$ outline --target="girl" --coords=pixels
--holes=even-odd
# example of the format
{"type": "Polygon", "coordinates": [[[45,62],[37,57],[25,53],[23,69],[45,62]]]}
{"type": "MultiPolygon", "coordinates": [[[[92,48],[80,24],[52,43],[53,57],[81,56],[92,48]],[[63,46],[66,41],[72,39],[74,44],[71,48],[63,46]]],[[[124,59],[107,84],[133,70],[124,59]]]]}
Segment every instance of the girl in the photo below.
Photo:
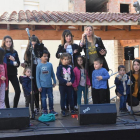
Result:
{"type": "Polygon", "coordinates": [[[25,102],[25,107],[29,107],[29,103],[31,106],[31,69],[27,67],[26,69],[25,67],[24,73],[23,71],[24,76],[20,76],[19,78],[20,82],[22,84],[23,92],[24,90],[25,102]]]}
{"type": "MultiPolygon", "coordinates": [[[[4,49],[6,53],[4,58],[4,62],[7,63],[7,70],[8,76],[8,80],[10,80],[13,86],[15,91],[15,95],[14,99],[13,108],[17,108],[20,96],[20,92],[21,93],[18,79],[17,74],[17,68],[19,67],[20,63],[17,51],[15,50],[14,49],[13,39],[9,36],[5,36],[2,41],[2,45],[1,45],[3,49],[4,49]]],[[[6,90],[5,95],[5,102],[6,108],[10,108],[9,101],[9,90],[6,90]]]]}
{"type": "Polygon", "coordinates": [[[60,44],[56,53],[56,58],[58,58],[59,59],[62,53],[69,53],[72,57],[72,64],[75,65],[75,60],[78,55],[80,55],[81,50],[82,51],[81,47],[80,47],[76,44],[73,43],[73,38],[72,34],[69,30],[65,30],[62,35],[61,38],[61,44],[60,44]]]}
{"type": "Polygon", "coordinates": [[[72,92],[73,94],[72,89],[73,91],[72,87],[72,83],[74,82],[75,75],[74,77],[73,69],[68,65],[69,61],[68,59],[68,55],[67,53],[63,53],[60,58],[61,60],[62,65],[61,65],[57,67],[57,71],[56,76],[57,74],[57,78],[59,81],[59,89],[61,97],[59,98],[61,98],[60,103],[61,101],[61,110],[62,110],[61,112],[63,117],[67,116],[68,114],[64,111],[66,111],[65,108],[65,96],[67,93],[67,97],[69,101],[71,111],[71,115],[72,114],[76,113],[74,112],[73,97],[72,92]]]}
{"type": "Polygon", "coordinates": [[[4,63],[3,62],[5,52],[4,51],[1,47],[0,50],[0,108],[4,108],[5,106],[4,100],[5,98],[5,90],[9,89],[8,88],[8,82],[7,69],[7,65],[4,63]]]}
{"type": "MultiPolygon", "coordinates": [[[[131,80],[133,84],[131,85],[131,89],[130,93],[127,98],[128,106],[128,111],[131,111],[131,107],[130,109],[131,103],[132,103],[132,106],[136,106],[139,105],[140,97],[140,61],[139,59],[135,59],[132,64],[132,70],[126,74],[129,76],[131,75],[131,80]],[[131,101],[130,94],[132,94],[132,102],[131,101]]],[[[118,96],[120,97],[121,95],[116,91],[118,96]]]]}
{"type": "MultiPolygon", "coordinates": [[[[105,58],[104,58],[107,52],[103,43],[100,37],[95,36],[93,26],[89,25],[87,26],[86,26],[83,35],[82,33],[82,38],[80,44],[80,45],[83,49],[84,47],[85,55],[88,55],[89,56],[89,60],[87,66],[88,64],[88,70],[90,81],[91,85],[92,83],[92,71],[94,70],[93,61],[98,57],[103,59],[103,68],[106,68],[107,71],[109,71],[109,69],[106,61],[105,58]],[[85,36],[87,36],[88,46],[88,54],[86,54],[86,47],[85,36]]],[[[110,93],[109,88],[108,86],[107,93],[107,103],[110,103],[110,93]]]]}
{"type": "MultiPolygon", "coordinates": [[[[85,103],[87,102],[88,104],[88,94],[87,96],[87,97],[85,97],[85,71],[84,58],[82,56],[78,56],[77,59],[77,63],[75,69],[74,67],[75,80],[73,84],[74,90],[77,91],[77,102],[79,106],[81,104],[82,90],[84,94],[84,101],[85,103]],[[86,98],[87,100],[86,102],[85,100],[86,98]]],[[[86,83],[88,88],[86,89],[87,93],[88,93],[88,89],[90,86],[90,80],[88,76],[88,73],[86,76],[87,76],[86,79],[86,83]]]]}
{"type": "MultiPolygon", "coordinates": [[[[36,107],[35,111],[35,115],[37,115],[39,112],[39,93],[36,83],[36,71],[37,63],[38,65],[41,61],[40,58],[41,58],[43,54],[43,50],[45,50],[49,53],[48,58],[48,60],[49,62],[50,54],[47,48],[43,46],[43,44],[39,42],[39,39],[34,35],[32,35],[31,40],[31,41],[33,48],[33,66],[32,73],[34,78],[33,79],[33,83],[35,87],[35,91],[37,91],[34,96],[35,96],[35,107],[36,107]],[[37,45],[39,47],[34,47],[37,45]]],[[[24,57],[25,62],[21,65],[24,67],[30,67],[31,65],[31,58],[30,47],[30,43],[29,41],[25,52],[24,57]]]]}

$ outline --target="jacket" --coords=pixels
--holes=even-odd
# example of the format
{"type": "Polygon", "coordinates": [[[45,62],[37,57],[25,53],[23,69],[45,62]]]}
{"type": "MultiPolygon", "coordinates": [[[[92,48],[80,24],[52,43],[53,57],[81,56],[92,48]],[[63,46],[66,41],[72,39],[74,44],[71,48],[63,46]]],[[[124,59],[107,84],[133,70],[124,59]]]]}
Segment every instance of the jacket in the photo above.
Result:
{"type": "MultiPolygon", "coordinates": [[[[105,47],[103,43],[101,38],[100,37],[96,37],[96,44],[98,45],[95,45],[99,47],[96,47],[96,50],[99,57],[103,59],[103,68],[105,68],[108,72],[109,70],[109,68],[105,58],[103,58],[107,55],[105,54],[106,55],[102,55],[99,53],[100,49],[105,49],[105,47]]],[[[86,45],[83,45],[83,48],[86,55],[86,45]]]]}
{"type": "Polygon", "coordinates": [[[107,70],[105,68],[101,68],[97,70],[94,70],[92,73],[92,88],[99,89],[107,89],[107,85],[108,87],[107,82],[110,77],[107,70]],[[98,76],[102,76],[102,80],[98,80],[96,77],[98,76]]]}
{"type": "MultiPolygon", "coordinates": [[[[76,59],[80,54],[81,56],[80,52],[82,51],[82,48],[76,44],[72,44],[72,50],[74,51],[76,48],[78,51],[78,52],[73,54],[73,57],[74,67],[76,63],[76,59]]],[[[59,53],[66,53],[66,48],[65,50],[64,45],[62,45],[64,46],[60,45],[59,44],[58,49],[56,53],[56,58],[60,59],[58,58],[60,58],[59,53]]]]}
{"type": "MultiPolygon", "coordinates": [[[[128,72],[127,74],[129,77],[131,72],[131,80],[133,84],[131,85],[131,89],[130,93],[133,94],[135,85],[135,81],[136,81],[133,75],[132,71],[128,72]]],[[[138,89],[138,95],[137,93],[138,96],[136,97],[140,99],[140,89],[138,89]]]]}
{"type": "MultiPolygon", "coordinates": [[[[4,62],[5,75],[6,80],[5,81],[6,87],[8,87],[8,79],[7,70],[7,66],[4,62]]],[[[1,77],[3,75],[0,75],[0,87],[2,82],[1,77]]]]}
{"type": "Polygon", "coordinates": [[[122,95],[126,95],[130,94],[130,85],[127,84],[129,79],[128,75],[125,74],[120,81],[118,78],[119,76],[118,74],[115,79],[116,90],[122,95]]]}
{"type": "MultiPolygon", "coordinates": [[[[81,77],[81,72],[79,68],[77,67],[76,66],[73,70],[75,75],[75,79],[73,85],[72,85],[74,88],[79,86],[80,81],[81,77]]],[[[86,74],[86,84],[90,86],[90,80],[88,76],[88,74],[86,74]]]]}
{"type": "Polygon", "coordinates": [[[52,80],[53,78],[53,83],[56,84],[56,80],[55,75],[54,73],[52,64],[49,62],[48,62],[44,64],[43,63],[39,63],[37,66],[36,71],[36,81],[38,89],[42,87],[49,88],[49,87],[53,87],[52,80]]]}
{"type": "Polygon", "coordinates": [[[20,65],[20,63],[17,51],[14,50],[13,54],[10,50],[6,50],[6,53],[4,57],[4,63],[8,64],[7,65],[7,74],[10,75],[17,75],[17,69],[20,65]],[[14,57],[16,62],[19,64],[16,66],[15,67],[13,61],[9,59],[9,57],[10,55],[14,57]]]}
{"type": "MultiPolygon", "coordinates": [[[[31,53],[29,48],[25,53],[27,54],[27,60],[25,60],[25,63],[28,65],[26,66],[31,66],[31,53]]],[[[47,48],[45,47],[44,46],[44,50],[48,52],[49,53],[48,57],[48,61],[49,63],[50,55],[50,54],[47,48]]],[[[40,51],[40,57],[42,55],[40,51]]],[[[33,59],[34,61],[34,58],[33,59]]]]}
{"type": "Polygon", "coordinates": [[[59,85],[64,86],[66,86],[67,82],[75,83],[74,82],[75,78],[73,70],[70,66],[66,65],[67,66],[63,65],[61,65],[57,67],[57,71],[56,76],[57,74],[57,78],[59,81],[59,85]]]}
{"type": "Polygon", "coordinates": [[[21,76],[20,75],[19,80],[22,86],[24,92],[24,96],[29,96],[31,91],[31,79],[29,77],[25,76],[21,76]]]}

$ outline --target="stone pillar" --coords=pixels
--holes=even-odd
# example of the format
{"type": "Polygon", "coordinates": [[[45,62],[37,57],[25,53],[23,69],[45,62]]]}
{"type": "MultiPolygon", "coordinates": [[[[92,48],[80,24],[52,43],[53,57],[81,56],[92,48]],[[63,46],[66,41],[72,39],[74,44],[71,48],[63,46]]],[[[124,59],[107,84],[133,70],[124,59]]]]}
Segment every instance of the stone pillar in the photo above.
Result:
{"type": "Polygon", "coordinates": [[[115,54],[114,58],[114,62],[115,66],[114,67],[116,73],[118,70],[118,66],[120,65],[124,65],[124,60],[123,62],[124,56],[124,49],[121,45],[119,40],[114,40],[114,56],[115,54]]]}

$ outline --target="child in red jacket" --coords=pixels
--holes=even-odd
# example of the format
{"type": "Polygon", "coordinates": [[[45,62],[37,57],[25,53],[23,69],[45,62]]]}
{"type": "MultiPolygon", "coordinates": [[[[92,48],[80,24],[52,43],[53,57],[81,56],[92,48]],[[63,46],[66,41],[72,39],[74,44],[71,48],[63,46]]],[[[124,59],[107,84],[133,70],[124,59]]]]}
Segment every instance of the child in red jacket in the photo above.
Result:
{"type": "Polygon", "coordinates": [[[0,108],[5,108],[5,101],[4,103],[5,97],[5,90],[8,90],[8,81],[7,70],[7,66],[3,61],[5,53],[5,52],[1,47],[0,50],[0,108]]]}
{"type": "Polygon", "coordinates": [[[84,94],[84,103],[85,101],[86,98],[87,100],[86,102],[88,103],[88,95],[87,98],[85,96],[85,84],[87,85],[87,89],[86,90],[88,94],[88,89],[90,86],[90,80],[87,73],[86,72],[84,66],[85,66],[84,63],[84,58],[82,56],[78,56],[77,59],[76,63],[77,62],[76,66],[73,71],[74,71],[75,76],[75,80],[73,84],[74,90],[77,91],[77,104],[80,105],[81,103],[82,91],[84,94]],[[85,77],[85,72],[86,74],[86,80],[85,77]]]}

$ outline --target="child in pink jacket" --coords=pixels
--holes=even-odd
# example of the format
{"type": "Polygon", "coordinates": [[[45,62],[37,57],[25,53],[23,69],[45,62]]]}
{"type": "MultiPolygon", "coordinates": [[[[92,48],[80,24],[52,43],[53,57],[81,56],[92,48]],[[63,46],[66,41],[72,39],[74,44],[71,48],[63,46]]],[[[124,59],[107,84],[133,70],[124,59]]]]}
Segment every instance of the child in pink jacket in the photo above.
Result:
{"type": "Polygon", "coordinates": [[[3,61],[5,52],[1,47],[0,50],[0,109],[3,108],[5,108],[5,104],[4,99],[5,101],[5,90],[8,90],[8,81],[7,70],[7,66],[3,61]]]}
{"type": "MultiPolygon", "coordinates": [[[[75,76],[75,80],[73,84],[74,90],[77,91],[77,104],[80,105],[81,103],[82,91],[84,94],[84,103],[85,101],[85,82],[86,82],[87,88],[86,90],[87,92],[88,93],[88,88],[90,87],[90,80],[87,73],[86,78],[86,80],[85,79],[85,70],[84,65],[85,67],[84,62],[84,58],[82,56],[78,56],[77,59],[76,63],[77,62],[76,66],[73,71],[74,71],[75,76]]],[[[88,104],[88,98],[87,99],[86,103],[87,102],[88,104]]],[[[87,93],[87,98],[88,96],[88,95],[87,93]]]]}

